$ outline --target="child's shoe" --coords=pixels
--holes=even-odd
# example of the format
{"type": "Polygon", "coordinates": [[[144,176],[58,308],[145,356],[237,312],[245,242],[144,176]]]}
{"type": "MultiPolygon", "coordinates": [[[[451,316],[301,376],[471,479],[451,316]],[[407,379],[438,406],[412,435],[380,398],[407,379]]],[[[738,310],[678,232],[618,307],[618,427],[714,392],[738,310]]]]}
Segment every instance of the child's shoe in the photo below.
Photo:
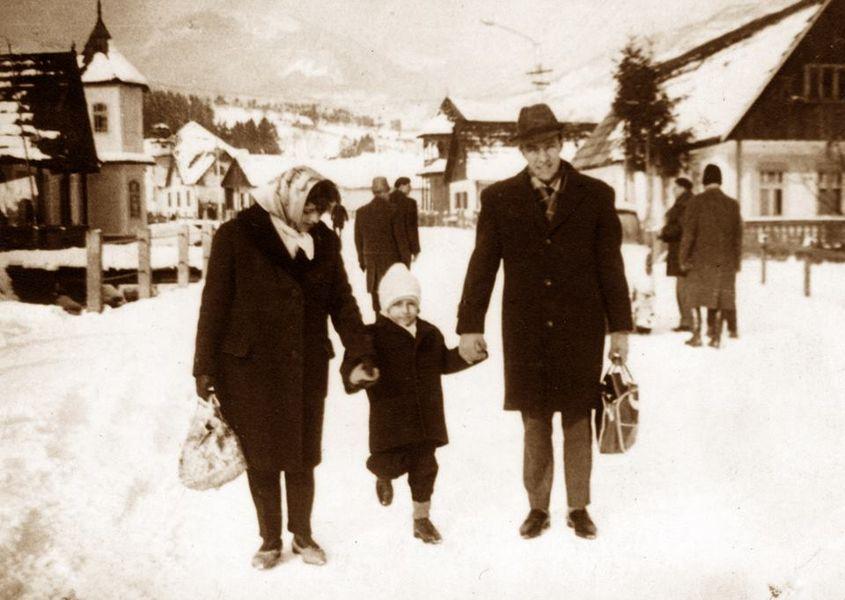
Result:
{"type": "Polygon", "coordinates": [[[376,494],[381,505],[388,506],[392,503],[393,497],[393,493],[392,480],[379,478],[376,481],[376,494]]]}
{"type": "Polygon", "coordinates": [[[414,525],[413,527],[414,537],[420,539],[425,543],[430,544],[437,544],[441,543],[442,539],[438,531],[428,518],[426,517],[414,519],[414,525]]]}

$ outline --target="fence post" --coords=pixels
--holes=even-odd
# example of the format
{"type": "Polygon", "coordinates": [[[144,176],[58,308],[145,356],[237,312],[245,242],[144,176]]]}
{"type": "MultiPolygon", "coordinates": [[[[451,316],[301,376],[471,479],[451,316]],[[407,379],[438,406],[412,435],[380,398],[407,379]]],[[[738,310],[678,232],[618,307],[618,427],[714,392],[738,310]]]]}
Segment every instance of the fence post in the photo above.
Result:
{"type": "Polygon", "coordinates": [[[761,284],[764,285],[766,284],[767,276],[767,244],[764,242],[761,246],[761,284]]]}
{"type": "Polygon", "coordinates": [[[151,233],[149,227],[143,227],[138,230],[138,281],[138,295],[139,299],[146,299],[152,297],[152,281],[151,258],[151,233]]]}
{"type": "Polygon", "coordinates": [[[809,253],[804,257],[804,297],[811,297],[811,261],[812,259],[809,253]]]}
{"type": "Polygon", "coordinates": [[[185,224],[179,229],[178,236],[178,268],[177,281],[179,287],[184,287],[188,285],[189,279],[189,260],[188,256],[189,250],[189,225],[185,224]]]}
{"type": "Polygon", "coordinates": [[[202,235],[202,254],[203,258],[202,269],[202,277],[205,278],[207,273],[208,265],[211,251],[212,237],[213,231],[211,225],[207,222],[203,224],[202,235]]]}
{"type": "Polygon", "coordinates": [[[86,232],[86,252],[87,256],[86,277],[86,287],[87,309],[88,311],[100,313],[103,309],[102,292],[102,233],[100,229],[91,229],[86,232]]]}

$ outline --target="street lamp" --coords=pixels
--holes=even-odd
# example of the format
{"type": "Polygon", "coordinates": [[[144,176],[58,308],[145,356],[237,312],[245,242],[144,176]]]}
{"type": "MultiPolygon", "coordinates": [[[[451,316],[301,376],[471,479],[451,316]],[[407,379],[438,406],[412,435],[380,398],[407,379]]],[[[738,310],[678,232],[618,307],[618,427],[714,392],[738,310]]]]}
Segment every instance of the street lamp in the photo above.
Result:
{"type": "Polygon", "coordinates": [[[534,49],[536,63],[532,69],[525,73],[532,78],[531,82],[538,92],[543,92],[550,82],[545,76],[552,73],[552,69],[543,67],[541,60],[541,43],[523,32],[506,25],[501,24],[490,19],[481,19],[482,24],[489,27],[496,27],[526,40],[531,43],[534,49]]]}

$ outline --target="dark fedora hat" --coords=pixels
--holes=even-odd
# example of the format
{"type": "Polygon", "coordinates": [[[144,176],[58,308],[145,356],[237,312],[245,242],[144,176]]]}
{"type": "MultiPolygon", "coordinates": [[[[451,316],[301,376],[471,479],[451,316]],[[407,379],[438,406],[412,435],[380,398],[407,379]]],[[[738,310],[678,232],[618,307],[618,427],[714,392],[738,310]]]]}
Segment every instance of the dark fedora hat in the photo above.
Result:
{"type": "Polygon", "coordinates": [[[564,126],[557,119],[551,108],[545,103],[524,107],[521,109],[517,120],[517,132],[511,139],[512,143],[519,144],[531,139],[541,137],[545,137],[552,134],[563,132],[564,126]]]}

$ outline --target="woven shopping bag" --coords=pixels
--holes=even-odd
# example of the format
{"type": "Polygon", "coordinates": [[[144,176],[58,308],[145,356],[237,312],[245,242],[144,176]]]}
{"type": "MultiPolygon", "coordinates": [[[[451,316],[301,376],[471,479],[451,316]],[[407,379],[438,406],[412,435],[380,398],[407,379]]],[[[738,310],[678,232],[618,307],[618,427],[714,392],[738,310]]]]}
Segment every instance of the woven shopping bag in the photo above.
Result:
{"type": "Polygon", "coordinates": [[[199,399],[196,411],[190,425],[187,437],[182,447],[179,462],[179,478],[186,487],[196,490],[216,489],[237,477],[246,470],[246,462],[239,442],[234,432],[224,419],[220,411],[220,405],[216,395],[212,393],[207,401],[199,399]]]}
{"type": "Polygon", "coordinates": [[[606,373],[601,384],[601,405],[596,412],[596,431],[600,454],[618,454],[627,452],[636,442],[639,422],[639,394],[638,387],[626,365],[619,360],[615,360],[606,373]]]}

